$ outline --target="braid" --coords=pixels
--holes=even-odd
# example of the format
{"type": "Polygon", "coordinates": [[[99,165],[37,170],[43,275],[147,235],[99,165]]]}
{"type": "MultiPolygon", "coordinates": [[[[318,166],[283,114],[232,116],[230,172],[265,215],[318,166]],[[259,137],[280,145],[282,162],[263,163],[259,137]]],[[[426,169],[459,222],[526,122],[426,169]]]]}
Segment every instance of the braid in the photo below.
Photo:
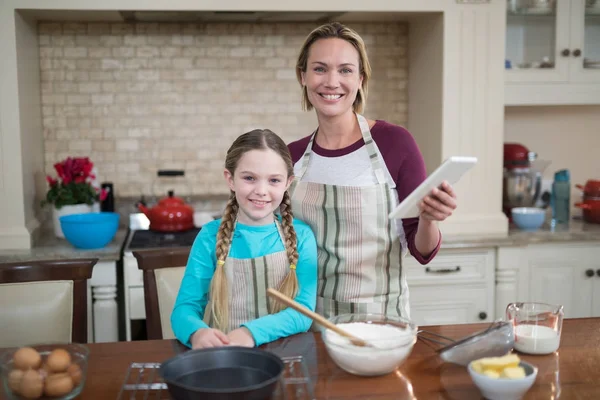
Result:
{"type": "Polygon", "coordinates": [[[232,192],[224,212],[217,235],[216,250],[217,265],[212,279],[210,288],[211,310],[215,327],[218,329],[226,332],[228,329],[229,314],[228,293],[228,288],[224,264],[228,254],[234,229],[234,223],[237,216],[238,208],[238,204],[234,192],[232,192]]]}
{"type": "MultiPolygon", "coordinates": [[[[279,291],[292,299],[296,297],[299,287],[296,271],[296,267],[299,257],[297,249],[297,236],[293,224],[293,214],[291,208],[291,199],[287,191],[284,194],[280,207],[280,211],[282,218],[282,227],[285,245],[286,250],[290,264],[290,268],[286,276],[280,286],[279,291]]],[[[281,302],[276,302],[272,308],[272,313],[276,313],[286,308],[281,302]]]]}
{"type": "Polygon", "coordinates": [[[293,226],[293,213],[291,207],[291,199],[287,190],[284,194],[280,207],[280,211],[282,218],[282,227],[284,235],[285,245],[290,264],[295,265],[297,264],[299,256],[297,250],[297,238],[295,230],[293,226]]]}

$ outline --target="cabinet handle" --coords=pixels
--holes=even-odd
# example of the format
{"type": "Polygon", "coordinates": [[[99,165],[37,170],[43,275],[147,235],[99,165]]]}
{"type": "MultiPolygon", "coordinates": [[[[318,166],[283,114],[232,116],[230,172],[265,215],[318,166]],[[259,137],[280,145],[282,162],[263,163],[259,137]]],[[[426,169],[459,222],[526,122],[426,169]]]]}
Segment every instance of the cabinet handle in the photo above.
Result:
{"type": "Polygon", "coordinates": [[[562,50],[561,54],[563,55],[561,56],[568,57],[570,54],[570,50],[568,49],[564,49],[565,50],[562,50]]]}
{"type": "Polygon", "coordinates": [[[461,268],[459,267],[461,266],[456,266],[455,268],[437,269],[432,269],[428,267],[425,268],[425,272],[428,273],[452,273],[459,272],[461,268]]]}
{"type": "Polygon", "coordinates": [[[589,269],[585,271],[587,277],[593,277],[594,275],[594,271],[593,269],[589,269]]]}
{"type": "Polygon", "coordinates": [[[480,320],[484,320],[487,319],[487,313],[485,312],[480,312],[478,316],[480,320]]]}
{"type": "Polygon", "coordinates": [[[575,49],[573,52],[573,56],[575,57],[579,57],[581,54],[582,53],[580,49],[575,49]]]}

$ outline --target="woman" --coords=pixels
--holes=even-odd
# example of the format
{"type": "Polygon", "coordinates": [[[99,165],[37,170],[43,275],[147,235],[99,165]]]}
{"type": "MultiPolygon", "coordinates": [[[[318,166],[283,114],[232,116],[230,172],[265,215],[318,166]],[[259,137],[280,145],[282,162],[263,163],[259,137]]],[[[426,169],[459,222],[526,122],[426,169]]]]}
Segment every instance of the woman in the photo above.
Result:
{"type": "Polygon", "coordinates": [[[419,218],[396,221],[389,219],[388,214],[427,177],[424,162],[413,136],[403,128],[384,121],[367,119],[360,115],[366,103],[367,87],[371,72],[363,40],[357,33],[339,23],[327,23],[310,33],[303,44],[296,66],[297,77],[302,87],[303,109],[309,111],[314,108],[318,119],[318,128],[313,134],[288,145],[294,162],[295,179],[291,189],[295,216],[309,224],[317,237],[319,278],[316,311],[326,317],[351,312],[369,312],[409,317],[408,290],[401,257],[408,251],[423,265],[431,261],[439,249],[442,238],[436,223],[447,218],[456,207],[455,194],[450,185],[445,183],[421,201],[419,218]]]}

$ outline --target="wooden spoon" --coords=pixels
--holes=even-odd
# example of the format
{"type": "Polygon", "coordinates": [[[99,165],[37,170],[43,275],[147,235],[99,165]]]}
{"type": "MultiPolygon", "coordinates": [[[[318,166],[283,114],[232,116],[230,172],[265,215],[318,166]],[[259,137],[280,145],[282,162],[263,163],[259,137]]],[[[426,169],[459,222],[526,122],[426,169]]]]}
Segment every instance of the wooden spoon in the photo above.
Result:
{"type": "Polygon", "coordinates": [[[266,293],[270,296],[292,308],[311,319],[315,322],[349,339],[353,345],[361,347],[373,347],[369,343],[345,331],[322,316],[312,311],[273,288],[268,288],[266,293]]]}

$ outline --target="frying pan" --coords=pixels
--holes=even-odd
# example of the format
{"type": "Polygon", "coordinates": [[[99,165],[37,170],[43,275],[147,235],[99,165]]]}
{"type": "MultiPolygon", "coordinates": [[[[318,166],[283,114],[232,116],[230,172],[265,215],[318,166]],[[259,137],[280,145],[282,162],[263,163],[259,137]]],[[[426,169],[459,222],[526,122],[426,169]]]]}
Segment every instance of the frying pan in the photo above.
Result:
{"type": "Polygon", "coordinates": [[[194,400],[198,399],[215,400],[266,400],[271,399],[284,369],[283,361],[273,353],[255,348],[231,346],[214,348],[191,350],[180,354],[162,363],[159,372],[161,376],[167,385],[170,395],[176,400],[194,400]]]}

